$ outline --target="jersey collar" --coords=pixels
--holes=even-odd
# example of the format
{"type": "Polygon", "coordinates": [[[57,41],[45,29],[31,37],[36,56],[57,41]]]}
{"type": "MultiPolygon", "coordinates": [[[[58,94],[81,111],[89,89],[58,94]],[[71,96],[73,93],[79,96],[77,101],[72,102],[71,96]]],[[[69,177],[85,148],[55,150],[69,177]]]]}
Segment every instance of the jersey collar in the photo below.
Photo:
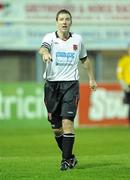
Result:
{"type": "MultiPolygon", "coordinates": [[[[72,37],[72,33],[70,32],[69,31],[69,36],[67,40],[71,37],[72,37]]],[[[60,38],[58,35],[57,31],[55,32],[56,38],[60,38]]]]}

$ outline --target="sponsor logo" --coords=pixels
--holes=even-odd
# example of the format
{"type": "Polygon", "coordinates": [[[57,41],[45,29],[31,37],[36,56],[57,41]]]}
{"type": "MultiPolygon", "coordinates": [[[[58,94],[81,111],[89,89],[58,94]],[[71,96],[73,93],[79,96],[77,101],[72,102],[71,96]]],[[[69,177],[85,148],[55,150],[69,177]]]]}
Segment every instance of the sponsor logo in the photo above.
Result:
{"type": "Polygon", "coordinates": [[[26,93],[23,87],[19,87],[15,90],[14,94],[5,95],[5,93],[1,91],[0,92],[0,120],[10,120],[14,118],[14,117],[17,119],[37,119],[42,118],[47,116],[47,112],[45,107],[43,105],[43,92],[41,88],[36,88],[33,95],[27,94],[26,93]]]}
{"type": "Polygon", "coordinates": [[[62,52],[56,52],[56,65],[60,65],[64,66],[65,65],[73,65],[75,56],[75,53],[71,52],[64,52],[60,51],[62,52]]]}
{"type": "Polygon", "coordinates": [[[123,97],[123,93],[119,91],[113,91],[107,90],[103,88],[98,88],[96,92],[91,94],[90,99],[90,104],[91,104],[89,108],[89,117],[91,120],[92,121],[102,121],[103,118],[111,120],[114,118],[119,118],[119,119],[123,118],[127,118],[128,106],[123,104],[122,101],[123,97]]]}
{"type": "Polygon", "coordinates": [[[73,114],[73,112],[71,111],[66,112],[69,114],[73,114]]]}

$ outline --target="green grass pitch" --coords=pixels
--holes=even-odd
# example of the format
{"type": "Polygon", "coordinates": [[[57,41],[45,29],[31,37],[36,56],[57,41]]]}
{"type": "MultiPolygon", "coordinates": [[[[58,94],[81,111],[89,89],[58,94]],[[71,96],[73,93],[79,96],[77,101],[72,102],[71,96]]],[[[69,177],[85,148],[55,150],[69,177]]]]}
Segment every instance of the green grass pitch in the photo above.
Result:
{"type": "Polygon", "coordinates": [[[79,128],[75,130],[76,137],[74,151],[78,159],[78,164],[75,169],[62,172],[59,170],[59,166],[61,159],[60,155],[60,151],[55,144],[54,137],[49,127],[44,127],[39,121],[39,126],[34,124],[32,126],[30,121],[29,125],[19,126],[21,125],[16,126],[6,125],[6,123],[0,122],[0,180],[59,180],[57,179],[64,180],[130,180],[130,128],[126,127],[83,128],[79,128]]]}

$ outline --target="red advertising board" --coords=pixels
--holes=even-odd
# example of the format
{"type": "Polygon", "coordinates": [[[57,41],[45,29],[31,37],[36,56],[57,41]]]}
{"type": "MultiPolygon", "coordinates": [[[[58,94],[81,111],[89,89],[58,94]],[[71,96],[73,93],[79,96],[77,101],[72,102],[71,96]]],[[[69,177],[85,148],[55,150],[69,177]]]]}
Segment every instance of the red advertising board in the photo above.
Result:
{"type": "Polygon", "coordinates": [[[98,87],[96,91],[95,92],[91,92],[89,85],[83,84],[81,84],[80,87],[80,98],[78,116],[79,116],[78,119],[79,119],[78,123],[79,127],[82,126],[97,125],[101,126],[108,125],[127,125],[128,123],[127,115],[128,113],[128,106],[124,104],[123,103],[123,93],[121,90],[119,85],[117,84],[98,84],[98,87]]]}

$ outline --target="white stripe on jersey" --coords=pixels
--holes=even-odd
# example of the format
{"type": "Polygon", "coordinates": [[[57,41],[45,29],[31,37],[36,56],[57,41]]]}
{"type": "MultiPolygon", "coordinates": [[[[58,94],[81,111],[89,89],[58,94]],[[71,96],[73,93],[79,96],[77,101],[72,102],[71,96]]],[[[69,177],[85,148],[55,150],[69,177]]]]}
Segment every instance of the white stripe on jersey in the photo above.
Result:
{"type": "Polygon", "coordinates": [[[55,32],[53,32],[46,35],[45,36],[42,41],[42,45],[44,48],[44,45],[50,47],[49,50],[51,54],[52,58],[52,62],[50,62],[46,64],[46,68],[43,76],[44,78],[50,81],[67,81],[78,80],[79,78],[78,64],[79,60],[87,56],[87,52],[82,40],[81,36],[77,34],[72,34],[69,39],[65,41],[57,37],[55,32]]]}

